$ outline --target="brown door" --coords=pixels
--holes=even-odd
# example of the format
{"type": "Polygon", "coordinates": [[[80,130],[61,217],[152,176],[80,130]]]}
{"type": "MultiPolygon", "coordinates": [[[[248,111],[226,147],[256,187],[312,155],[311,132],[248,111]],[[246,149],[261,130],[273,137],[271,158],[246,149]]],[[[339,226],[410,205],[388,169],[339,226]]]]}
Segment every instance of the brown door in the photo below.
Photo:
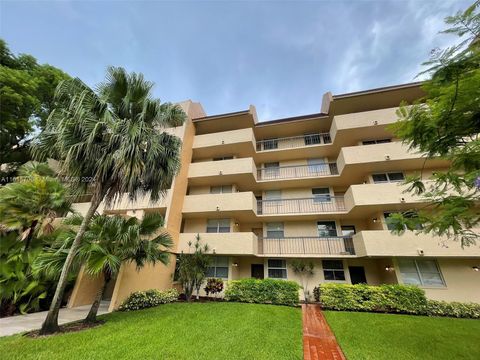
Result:
{"type": "Polygon", "coordinates": [[[264,277],[264,265],[262,264],[251,264],[251,277],[254,278],[259,279],[263,279],[264,277]]]}

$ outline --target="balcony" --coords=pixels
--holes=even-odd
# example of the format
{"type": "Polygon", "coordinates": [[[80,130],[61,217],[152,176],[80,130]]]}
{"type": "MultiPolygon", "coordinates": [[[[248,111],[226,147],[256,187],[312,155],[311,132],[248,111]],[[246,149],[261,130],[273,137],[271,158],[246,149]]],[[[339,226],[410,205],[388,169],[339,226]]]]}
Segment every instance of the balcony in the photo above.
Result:
{"type": "Polygon", "coordinates": [[[192,163],[189,166],[189,185],[200,186],[205,186],[220,185],[228,183],[234,183],[254,187],[257,170],[252,158],[237,158],[235,159],[216,161],[208,161],[192,163]]]}
{"type": "Polygon", "coordinates": [[[259,239],[258,242],[259,248],[258,253],[265,255],[309,255],[307,256],[316,255],[355,255],[355,252],[352,239],[351,237],[286,237],[282,238],[267,238],[259,239]]]}
{"type": "Polygon", "coordinates": [[[266,200],[257,200],[257,215],[295,214],[310,213],[308,214],[323,213],[331,213],[346,212],[345,204],[343,196],[335,196],[325,195],[327,196],[322,196],[307,198],[280,199],[266,200]]]}
{"type": "Polygon", "coordinates": [[[283,166],[275,168],[263,168],[257,170],[257,179],[261,181],[303,178],[314,177],[322,177],[327,176],[338,175],[338,171],[336,163],[328,163],[324,164],[303,165],[287,166],[283,166]]]}
{"type": "Polygon", "coordinates": [[[288,149],[318,145],[330,144],[332,141],[329,133],[317,133],[313,134],[309,134],[300,136],[280,138],[273,139],[269,139],[257,141],[256,146],[257,152],[288,149]]]}
{"type": "Polygon", "coordinates": [[[472,246],[462,249],[459,242],[455,242],[446,238],[438,237],[427,234],[416,234],[410,230],[401,235],[396,235],[387,230],[365,230],[358,233],[353,236],[353,242],[358,256],[389,257],[393,256],[398,257],[406,256],[413,257],[421,256],[430,257],[453,257],[476,258],[480,257],[480,247],[476,246],[472,246]]]}
{"type": "Polygon", "coordinates": [[[252,192],[238,192],[236,193],[214,194],[191,195],[185,196],[183,207],[183,214],[190,217],[205,217],[206,215],[219,214],[222,216],[227,216],[240,215],[242,212],[246,215],[254,216],[256,211],[256,200],[252,192]]]}
{"type": "MultiPolygon", "coordinates": [[[[218,255],[255,255],[258,247],[257,242],[257,236],[251,232],[233,232],[229,233],[199,233],[201,244],[208,244],[210,251],[218,255]]],[[[192,233],[181,233],[179,239],[177,252],[183,252],[187,253],[190,251],[188,243],[190,242],[194,242],[196,234],[192,233]]]]}
{"type": "Polygon", "coordinates": [[[235,154],[239,157],[252,157],[255,151],[255,143],[256,143],[252,128],[241,129],[198,135],[195,136],[193,146],[194,158],[212,158],[220,153],[227,154],[235,154]]]}

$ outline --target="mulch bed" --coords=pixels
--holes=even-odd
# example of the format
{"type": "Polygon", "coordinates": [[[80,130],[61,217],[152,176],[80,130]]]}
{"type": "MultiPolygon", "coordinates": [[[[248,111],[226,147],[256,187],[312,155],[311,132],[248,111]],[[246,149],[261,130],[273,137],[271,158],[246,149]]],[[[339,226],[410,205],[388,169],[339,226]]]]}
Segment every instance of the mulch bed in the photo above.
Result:
{"type": "Polygon", "coordinates": [[[102,325],[106,322],[103,320],[96,320],[98,321],[92,324],[86,324],[80,321],[66,324],[62,325],[60,325],[60,332],[58,333],[53,334],[49,335],[41,335],[39,334],[39,330],[32,331],[24,334],[23,336],[34,338],[40,338],[47,337],[52,335],[56,335],[64,333],[76,332],[88,329],[97,327],[102,325]]]}

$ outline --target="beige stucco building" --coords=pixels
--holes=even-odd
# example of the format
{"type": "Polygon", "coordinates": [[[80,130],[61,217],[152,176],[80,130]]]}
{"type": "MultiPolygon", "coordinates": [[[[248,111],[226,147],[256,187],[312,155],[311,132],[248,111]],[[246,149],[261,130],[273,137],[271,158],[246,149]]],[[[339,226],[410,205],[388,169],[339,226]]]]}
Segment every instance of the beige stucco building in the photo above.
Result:
{"type": "MultiPolygon", "coordinates": [[[[389,125],[397,121],[396,110],[402,100],[410,102],[422,96],[419,83],[409,84],[340,95],[324,94],[320,113],[264,122],[258,121],[255,108],[221,115],[206,116],[200,104],[188,101],[181,104],[189,119],[182,127],[171,130],[183,140],[182,169],[165,198],[157,203],[150,203],[147,197],[134,203],[122,201],[110,209],[100,208],[104,213],[118,213],[140,217],[147,211],[162,211],[166,220],[166,227],[175,241],[175,253],[190,251],[188,245],[199,233],[202,242],[208,244],[215,259],[209,275],[231,280],[247,277],[269,277],[298,280],[289,265],[293,258],[311,259],[315,264],[315,275],[309,282],[308,291],[321,282],[357,283],[364,282],[369,284],[396,283],[415,284],[425,289],[427,296],[433,299],[480,302],[480,249],[478,245],[463,249],[455,242],[407,231],[401,236],[394,235],[389,231],[386,219],[390,213],[424,206],[421,199],[404,192],[405,188],[401,183],[406,176],[423,170],[424,176],[449,166],[448,162],[438,159],[425,160],[419,153],[410,150],[390,132],[389,125]]],[[[124,264],[118,277],[111,282],[107,296],[111,301],[111,309],[116,308],[133,291],[154,288],[164,289],[174,286],[175,259],[173,254],[171,264],[145,268],[137,272],[134,266],[124,264]]],[[[68,305],[75,306],[91,303],[99,282],[80,273],[68,305]]],[[[89,203],[76,203],[75,207],[80,213],[85,211],[89,203]]]]}

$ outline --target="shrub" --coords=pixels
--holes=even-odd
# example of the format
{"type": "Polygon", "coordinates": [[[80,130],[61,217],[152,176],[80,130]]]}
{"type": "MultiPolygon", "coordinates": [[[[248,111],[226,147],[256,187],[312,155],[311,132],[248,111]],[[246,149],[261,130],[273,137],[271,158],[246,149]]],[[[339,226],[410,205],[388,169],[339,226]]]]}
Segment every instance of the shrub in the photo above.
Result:
{"type": "Polygon", "coordinates": [[[430,316],[445,316],[461,318],[467,318],[480,319],[480,304],[476,303],[470,303],[448,302],[443,301],[429,300],[427,306],[426,310],[426,314],[430,316]]]}
{"type": "Polygon", "coordinates": [[[162,291],[155,289],[151,289],[146,291],[141,291],[135,292],[130,294],[127,299],[123,302],[119,308],[120,311],[130,311],[153,307],[162,304],[173,302],[177,300],[179,294],[176,289],[170,289],[162,291]]]}
{"type": "Polygon", "coordinates": [[[270,279],[242,279],[240,280],[235,280],[230,282],[225,292],[225,299],[228,301],[233,301],[253,303],[258,303],[282,305],[295,306],[299,304],[299,285],[293,281],[270,279]]]}
{"type": "Polygon", "coordinates": [[[218,278],[208,278],[207,281],[206,285],[204,289],[207,295],[207,297],[210,293],[214,295],[223,291],[224,285],[223,280],[218,278]]]}
{"type": "Polygon", "coordinates": [[[363,284],[352,285],[346,284],[321,284],[318,291],[320,303],[324,309],[340,310],[386,312],[404,313],[411,314],[421,314],[425,313],[427,302],[424,291],[416,286],[402,285],[390,285],[370,286],[363,284]]]}

